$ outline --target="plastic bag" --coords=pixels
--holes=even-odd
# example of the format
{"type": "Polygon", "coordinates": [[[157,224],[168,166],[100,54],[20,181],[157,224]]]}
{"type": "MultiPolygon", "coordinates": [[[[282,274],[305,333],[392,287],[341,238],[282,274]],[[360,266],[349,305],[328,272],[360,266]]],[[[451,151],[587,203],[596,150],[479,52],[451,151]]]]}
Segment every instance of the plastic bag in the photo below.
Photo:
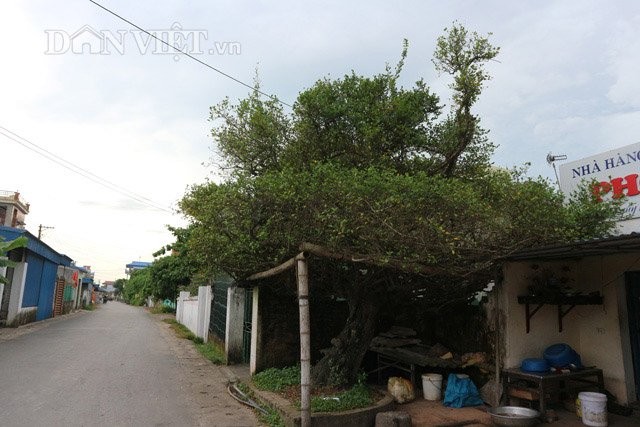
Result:
{"type": "Polygon", "coordinates": [[[457,408],[482,405],[483,401],[475,385],[469,377],[460,378],[455,374],[449,374],[446,387],[443,405],[447,407],[457,408]]]}

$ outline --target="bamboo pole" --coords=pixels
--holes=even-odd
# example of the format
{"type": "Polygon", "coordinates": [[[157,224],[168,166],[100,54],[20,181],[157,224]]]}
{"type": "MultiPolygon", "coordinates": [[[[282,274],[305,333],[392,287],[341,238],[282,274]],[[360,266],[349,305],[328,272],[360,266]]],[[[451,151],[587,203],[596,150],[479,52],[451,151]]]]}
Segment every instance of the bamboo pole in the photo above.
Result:
{"type": "Polygon", "coordinates": [[[301,427],[311,427],[310,394],[311,389],[310,378],[311,365],[310,348],[310,321],[308,270],[307,261],[304,257],[297,257],[297,274],[299,309],[300,331],[300,351],[301,373],[301,427]]]}

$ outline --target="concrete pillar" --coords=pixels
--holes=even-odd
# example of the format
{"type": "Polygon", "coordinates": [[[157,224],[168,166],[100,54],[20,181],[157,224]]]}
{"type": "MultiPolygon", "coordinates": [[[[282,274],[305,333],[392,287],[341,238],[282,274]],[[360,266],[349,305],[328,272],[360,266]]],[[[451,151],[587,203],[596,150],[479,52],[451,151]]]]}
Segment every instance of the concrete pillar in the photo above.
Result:
{"type": "Polygon", "coordinates": [[[253,288],[252,315],[251,346],[250,357],[250,372],[252,376],[257,373],[262,369],[261,350],[261,346],[262,342],[261,337],[261,330],[259,310],[259,289],[257,286],[253,288]]]}
{"type": "Polygon", "coordinates": [[[206,342],[208,338],[209,323],[211,310],[212,291],[211,286],[200,286],[198,290],[198,310],[197,329],[196,336],[200,337],[206,342]]]}
{"type": "Polygon", "coordinates": [[[27,262],[21,262],[16,265],[14,269],[8,310],[7,325],[11,325],[18,315],[22,305],[23,294],[28,266],[27,262]]]}
{"type": "Polygon", "coordinates": [[[226,325],[225,334],[225,356],[228,363],[238,363],[242,361],[243,351],[244,319],[246,289],[237,287],[228,287],[227,292],[226,325]]]}

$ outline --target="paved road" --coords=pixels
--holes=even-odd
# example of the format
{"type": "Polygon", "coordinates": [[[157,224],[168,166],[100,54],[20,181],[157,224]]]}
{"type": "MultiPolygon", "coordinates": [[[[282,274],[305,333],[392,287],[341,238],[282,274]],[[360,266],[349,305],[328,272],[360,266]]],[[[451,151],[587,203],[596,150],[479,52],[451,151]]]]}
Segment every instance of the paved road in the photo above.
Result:
{"type": "Polygon", "coordinates": [[[220,368],[201,358],[190,342],[178,339],[166,325],[142,309],[112,301],[93,312],[83,312],[57,318],[32,327],[25,333],[15,330],[5,329],[0,336],[0,426],[195,426],[199,425],[240,426],[257,425],[252,412],[228,396],[225,389],[226,378],[220,368]]]}

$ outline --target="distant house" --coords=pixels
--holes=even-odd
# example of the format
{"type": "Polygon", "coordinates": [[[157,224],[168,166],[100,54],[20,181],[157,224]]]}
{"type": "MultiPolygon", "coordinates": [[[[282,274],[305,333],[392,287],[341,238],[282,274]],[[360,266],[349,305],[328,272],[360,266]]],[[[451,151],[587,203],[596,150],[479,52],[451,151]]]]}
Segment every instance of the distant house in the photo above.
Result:
{"type": "Polygon", "coordinates": [[[9,325],[24,324],[32,321],[45,319],[54,316],[54,299],[57,286],[62,286],[64,291],[65,282],[58,280],[58,266],[71,267],[72,263],[71,258],[59,253],[33,235],[25,229],[4,226],[0,226],[0,236],[6,240],[13,240],[22,236],[28,239],[27,247],[14,249],[8,253],[9,259],[17,263],[16,267],[6,269],[5,276],[9,282],[0,294],[0,322],[9,325]]]}
{"type": "Polygon", "coordinates": [[[81,267],[76,267],[79,271],[79,278],[78,276],[79,283],[78,288],[78,292],[76,296],[76,308],[80,308],[85,306],[91,304],[92,300],[92,296],[94,285],[93,281],[94,279],[94,274],[89,266],[85,266],[81,267]]]}
{"type": "Polygon", "coordinates": [[[15,192],[0,190],[0,226],[4,226],[24,229],[25,225],[25,218],[29,211],[30,205],[22,200],[19,192],[15,192]]]}
{"type": "Polygon", "coordinates": [[[125,273],[129,276],[135,271],[143,269],[148,267],[152,264],[151,262],[139,261],[132,261],[132,262],[126,265],[126,268],[125,273]]]}

